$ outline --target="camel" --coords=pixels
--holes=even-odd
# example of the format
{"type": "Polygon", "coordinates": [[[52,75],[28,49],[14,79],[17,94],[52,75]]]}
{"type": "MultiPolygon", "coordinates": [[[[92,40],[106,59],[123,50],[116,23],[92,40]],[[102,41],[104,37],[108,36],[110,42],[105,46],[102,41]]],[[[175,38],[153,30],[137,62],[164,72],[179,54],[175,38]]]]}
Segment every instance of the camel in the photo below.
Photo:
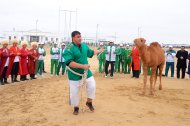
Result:
{"type": "Polygon", "coordinates": [[[158,72],[158,68],[159,70],[159,80],[160,78],[159,90],[162,90],[162,72],[164,67],[165,61],[164,50],[163,50],[158,42],[152,42],[149,47],[145,44],[146,40],[143,38],[138,38],[134,40],[134,42],[136,46],[139,50],[139,54],[141,58],[143,65],[143,72],[144,76],[143,83],[143,90],[142,94],[145,95],[146,91],[147,75],[149,66],[151,68],[150,85],[150,95],[154,95],[155,89],[155,85],[157,80],[158,72]]]}

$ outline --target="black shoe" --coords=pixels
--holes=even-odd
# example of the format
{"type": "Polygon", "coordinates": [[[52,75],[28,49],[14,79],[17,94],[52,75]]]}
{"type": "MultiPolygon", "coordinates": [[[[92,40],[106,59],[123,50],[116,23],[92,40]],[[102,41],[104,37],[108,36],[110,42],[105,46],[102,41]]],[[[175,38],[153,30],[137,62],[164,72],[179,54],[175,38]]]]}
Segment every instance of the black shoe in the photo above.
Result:
{"type": "Polygon", "coordinates": [[[25,78],[25,80],[30,80],[27,78],[25,78]]]}
{"type": "Polygon", "coordinates": [[[78,115],[79,113],[79,107],[74,107],[74,112],[73,113],[74,115],[78,115]]]}
{"type": "Polygon", "coordinates": [[[43,73],[48,73],[45,71],[43,71],[43,73]]]}
{"type": "Polygon", "coordinates": [[[7,82],[7,78],[4,79],[4,84],[9,84],[9,82],[7,82]]]}
{"type": "Polygon", "coordinates": [[[23,77],[19,80],[21,81],[25,81],[25,79],[23,77]]]}
{"type": "Polygon", "coordinates": [[[11,83],[14,83],[14,81],[15,80],[11,79],[11,83]]]}
{"type": "Polygon", "coordinates": [[[14,81],[15,82],[21,82],[16,79],[14,81]]]}
{"type": "Polygon", "coordinates": [[[38,78],[32,77],[32,79],[36,79],[38,78]]]}
{"type": "Polygon", "coordinates": [[[4,82],[2,81],[1,80],[0,85],[4,85],[4,82]]]}
{"type": "Polygon", "coordinates": [[[0,84],[3,85],[4,83],[3,82],[3,78],[0,78],[0,84]]]}
{"type": "Polygon", "coordinates": [[[92,102],[88,102],[90,103],[86,102],[86,106],[92,111],[94,111],[94,106],[93,108],[92,102]]]}

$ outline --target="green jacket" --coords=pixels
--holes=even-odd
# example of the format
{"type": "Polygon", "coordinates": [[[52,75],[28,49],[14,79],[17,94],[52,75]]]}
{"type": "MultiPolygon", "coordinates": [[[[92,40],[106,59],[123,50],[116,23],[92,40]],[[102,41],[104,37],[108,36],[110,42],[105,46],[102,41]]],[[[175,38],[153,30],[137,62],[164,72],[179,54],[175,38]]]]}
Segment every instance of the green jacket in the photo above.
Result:
{"type": "MultiPolygon", "coordinates": [[[[45,48],[42,47],[44,50],[44,52],[43,56],[46,56],[46,52],[45,48]]],[[[39,48],[41,48],[41,47],[39,47],[36,49],[39,50],[39,48]]]]}
{"type": "MultiPolygon", "coordinates": [[[[81,43],[81,45],[79,46],[75,45],[75,43],[73,42],[69,44],[66,48],[62,56],[64,57],[66,65],[70,65],[68,64],[73,61],[74,62],[81,64],[88,64],[88,58],[92,58],[94,54],[94,51],[89,48],[85,43],[81,43]]],[[[69,80],[77,81],[82,79],[82,77],[77,75],[76,75],[68,70],[68,74],[69,80]]],[[[84,69],[82,69],[70,68],[74,71],[80,74],[84,74],[84,69]]],[[[89,69],[87,73],[87,78],[91,77],[92,75],[92,73],[89,69]]]]}
{"type": "MultiPolygon", "coordinates": [[[[105,60],[106,56],[105,58],[105,52],[103,52],[99,55],[97,55],[99,58],[99,60],[105,60]]],[[[102,48],[99,47],[96,49],[100,50],[102,48]]]]}
{"type": "Polygon", "coordinates": [[[127,61],[131,61],[131,56],[128,55],[133,51],[129,49],[126,49],[124,55],[124,60],[127,61]]]}
{"type": "Polygon", "coordinates": [[[124,48],[120,48],[121,52],[120,59],[121,60],[123,61],[125,57],[125,49],[124,48]]]}
{"type": "Polygon", "coordinates": [[[59,47],[51,47],[50,52],[51,55],[59,54],[60,52],[60,51],[59,47]],[[58,48],[58,52],[53,52],[53,48],[58,48]]]}

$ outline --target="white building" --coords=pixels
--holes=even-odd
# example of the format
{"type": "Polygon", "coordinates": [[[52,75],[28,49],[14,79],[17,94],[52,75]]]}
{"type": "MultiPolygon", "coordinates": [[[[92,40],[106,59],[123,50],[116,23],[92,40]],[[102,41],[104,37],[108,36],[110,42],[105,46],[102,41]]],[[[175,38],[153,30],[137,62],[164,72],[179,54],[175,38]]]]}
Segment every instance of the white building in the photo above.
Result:
{"type": "Polygon", "coordinates": [[[65,41],[64,37],[61,37],[56,34],[54,34],[50,32],[45,32],[38,30],[31,30],[27,31],[7,31],[3,32],[3,35],[2,33],[1,38],[5,39],[9,39],[11,41],[13,39],[18,39],[20,41],[27,41],[31,42],[35,41],[40,42],[46,42],[44,43],[50,42],[48,43],[56,42],[60,43],[61,42],[65,42],[65,41]]]}

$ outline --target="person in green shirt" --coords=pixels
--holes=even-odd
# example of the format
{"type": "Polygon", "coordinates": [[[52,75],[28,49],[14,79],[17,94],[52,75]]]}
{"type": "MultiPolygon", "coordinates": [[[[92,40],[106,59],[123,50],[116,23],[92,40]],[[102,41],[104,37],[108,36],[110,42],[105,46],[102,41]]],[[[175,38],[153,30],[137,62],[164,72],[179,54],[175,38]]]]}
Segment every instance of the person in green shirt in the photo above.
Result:
{"type": "MultiPolygon", "coordinates": [[[[96,55],[104,51],[103,47],[99,50],[93,50],[88,47],[85,43],[81,43],[82,39],[81,37],[81,33],[78,31],[73,31],[71,35],[72,39],[72,41],[66,48],[63,54],[63,56],[65,60],[66,65],[73,71],[79,74],[84,74],[86,70],[87,72],[86,82],[87,96],[87,100],[86,104],[88,108],[92,111],[94,111],[94,108],[92,104],[92,100],[95,98],[95,81],[92,75],[92,72],[89,70],[90,66],[88,63],[88,58],[92,58],[94,54],[95,55],[96,55]]],[[[79,94],[80,82],[83,81],[81,76],[77,75],[69,70],[67,70],[68,77],[69,81],[70,95],[70,102],[73,107],[74,105],[74,110],[73,114],[76,115],[78,115],[79,111],[79,94]]]]}
{"type": "Polygon", "coordinates": [[[115,67],[114,72],[119,72],[119,68],[120,70],[119,66],[120,67],[119,65],[119,61],[121,53],[121,48],[119,47],[117,47],[115,51],[116,56],[115,63],[115,67]]]}
{"type": "Polygon", "coordinates": [[[61,45],[59,57],[59,61],[57,70],[57,74],[59,77],[59,73],[62,66],[62,75],[64,75],[65,71],[65,69],[66,65],[63,57],[62,56],[63,52],[64,54],[65,48],[65,43],[62,43],[61,45]]]}
{"type": "MultiPolygon", "coordinates": [[[[103,73],[104,71],[106,58],[105,56],[105,52],[100,53],[102,54],[97,55],[97,57],[99,61],[99,73],[103,73]]],[[[101,50],[99,49],[104,48],[104,44],[102,43],[100,43],[100,47],[99,45],[98,50],[101,50]]]]}
{"type": "Polygon", "coordinates": [[[127,45],[125,50],[124,57],[124,73],[126,74],[130,74],[131,68],[130,70],[131,56],[130,55],[132,51],[133,50],[129,49],[129,45],[127,45]]]}
{"type": "Polygon", "coordinates": [[[124,73],[124,60],[125,50],[122,43],[121,45],[120,43],[120,51],[121,53],[119,57],[118,70],[119,73],[124,73]],[[122,68],[122,70],[119,69],[122,68]]]}
{"type": "Polygon", "coordinates": [[[116,47],[114,45],[114,41],[109,41],[109,45],[106,47],[105,48],[106,61],[105,66],[105,78],[109,77],[108,76],[109,71],[110,71],[110,78],[113,79],[115,61],[116,59],[116,53],[115,55],[116,47]],[[112,69],[108,70],[109,66],[110,65],[111,65],[111,68],[112,69]]]}
{"type": "Polygon", "coordinates": [[[38,49],[39,56],[37,66],[36,70],[37,68],[36,72],[36,76],[37,74],[42,75],[44,64],[44,57],[46,56],[46,52],[44,48],[43,47],[43,43],[39,43],[38,46],[39,44],[37,51],[38,49]]]}
{"type": "Polygon", "coordinates": [[[58,62],[60,50],[58,46],[57,48],[57,44],[58,43],[54,42],[54,46],[50,49],[51,59],[51,75],[54,75],[52,74],[56,75],[57,73],[58,62]]]}

